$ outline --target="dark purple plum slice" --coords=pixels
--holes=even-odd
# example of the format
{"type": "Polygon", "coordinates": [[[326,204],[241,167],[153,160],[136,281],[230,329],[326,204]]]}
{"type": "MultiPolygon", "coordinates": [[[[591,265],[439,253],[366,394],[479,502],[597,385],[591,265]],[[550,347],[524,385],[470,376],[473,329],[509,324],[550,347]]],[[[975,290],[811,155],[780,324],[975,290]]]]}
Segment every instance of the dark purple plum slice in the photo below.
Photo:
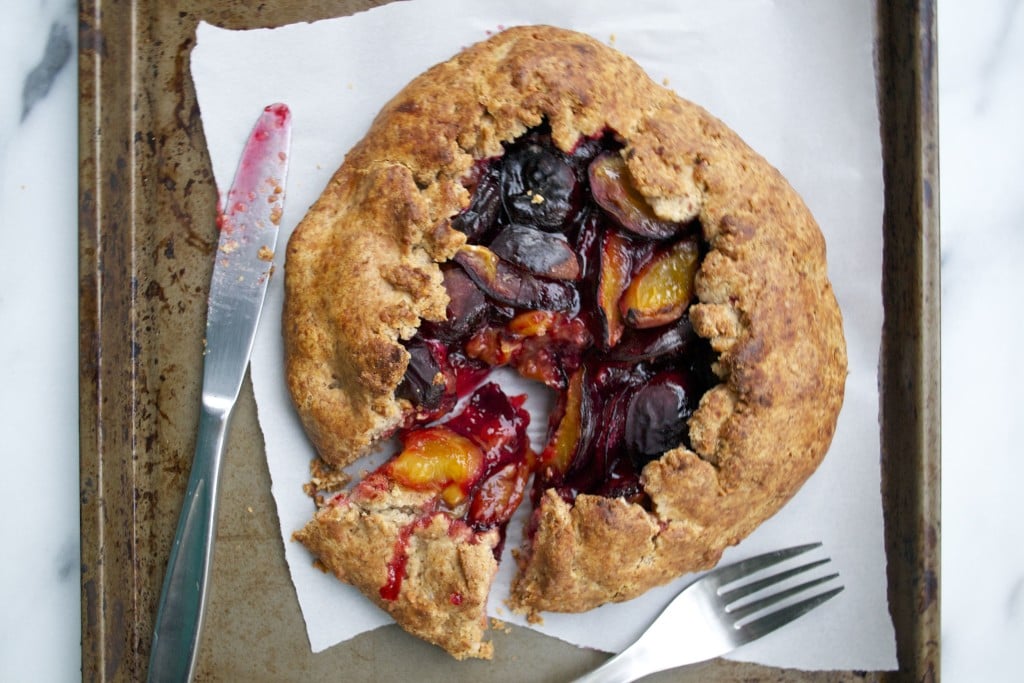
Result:
{"type": "Polygon", "coordinates": [[[665,371],[653,377],[648,384],[636,391],[630,402],[625,421],[625,442],[631,452],[643,456],[657,456],[683,443],[687,435],[686,421],[692,413],[693,408],[688,381],[678,371],[665,371]]]}
{"type": "Polygon", "coordinates": [[[599,406],[599,412],[591,422],[592,433],[589,439],[589,449],[577,457],[566,478],[566,484],[581,492],[591,492],[599,489],[605,481],[612,467],[618,459],[625,441],[625,415],[630,406],[629,397],[631,392],[624,392],[599,400],[596,386],[592,384],[586,388],[591,392],[590,404],[599,406]]]}
{"type": "Polygon", "coordinates": [[[557,409],[550,417],[551,427],[547,444],[540,456],[542,471],[537,483],[542,490],[551,482],[560,483],[577,461],[589,448],[595,434],[593,393],[590,389],[585,370],[579,369],[570,378],[565,392],[560,394],[557,409]]]}
{"type": "Polygon", "coordinates": [[[616,220],[621,227],[636,235],[650,239],[661,240],[675,236],[685,229],[686,224],[662,220],[655,215],[649,203],[635,188],[626,165],[620,154],[607,152],[594,159],[589,168],[589,179],[594,201],[616,220]]]}
{"type": "Polygon", "coordinates": [[[606,360],[612,362],[635,363],[654,361],[686,353],[698,338],[692,327],[688,315],[684,314],[673,326],[639,330],[629,330],[618,345],[605,356],[606,360]]]}
{"type": "Polygon", "coordinates": [[[578,203],[577,179],[572,167],[560,151],[533,143],[528,143],[508,150],[502,163],[501,182],[502,201],[511,222],[531,225],[547,231],[560,231],[578,203]]]}
{"type": "Polygon", "coordinates": [[[613,462],[605,479],[593,493],[597,495],[609,498],[623,498],[630,502],[643,504],[646,500],[646,495],[643,490],[638,474],[631,458],[624,458],[620,457],[613,462]]]}
{"type": "Polygon", "coordinates": [[[513,224],[502,229],[490,244],[490,249],[500,257],[536,275],[552,279],[567,280],[577,280],[580,275],[579,262],[568,241],[562,234],[544,232],[528,226],[513,224]]]}
{"type": "Polygon", "coordinates": [[[600,264],[597,278],[596,301],[598,316],[601,323],[601,341],[603,348],[608,349],[616,345],[624,331],[625,327],[620,310],[619,302],[630,283],[630,275],[633,264],[633,253],[629,240],[616,231],[609,231],[604,234],[600,244],[600,264]]]}
{"type": "Polygon", "coordinates": [[[462,212],[451,219],[451,227],[466,234],[469,242],[474,243],[479,242],[496,223],[501,207],[501,194],[500,171],[496,165],[491,164],[483,172],[478,182],[472,197],[470,205],[462,212]]]}
{"type": "Polygon", "coordinates": [[[456,254],[455,259],[482,290],[496,301],[520,308],[535,310],[564,311],[575,310],[578,306],[578,297],[576,289],[569,282],[545,280],[536,277],[504,261],[486,247],[466,244],[456,254]]]}
{"type": "Polygon", "coordinates": [[[489,306],[484,293],[460,267],[448,264],[443,270],[443,284],[449,297],[449,302],[446,309],[446,321],[442,322],[425,321],[421,327],[421,333],[423,337],[442,340],[448,343],[466,338],[478,329],[488,318],[489,306]]]}
{"type": "Polygon", "coordinates": [[[410,357],[404,378],[395,391],[396,397],[408,400],[420,409],[431,410],[439,407],[446,393],[447,386],[441,366],[443,361],[439,356],[443,353],[443,349],[438,349],[434,344],[415,339],[405,345],[410,357]]]}

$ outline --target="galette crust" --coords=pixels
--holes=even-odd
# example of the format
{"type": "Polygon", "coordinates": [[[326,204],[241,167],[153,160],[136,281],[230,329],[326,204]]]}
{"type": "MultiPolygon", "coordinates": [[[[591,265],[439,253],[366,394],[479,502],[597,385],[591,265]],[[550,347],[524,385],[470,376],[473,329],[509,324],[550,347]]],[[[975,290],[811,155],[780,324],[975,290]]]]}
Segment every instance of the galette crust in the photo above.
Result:
{"type": "Polygon", "coordinates": [[[287,252],[284,326],[287,383],[302,422],[321,456],[333,465],[346,465],[399,425],[410,405],[394,397],[409,357],[399,341],[412,337],[422,319],[443,320],[447,300],[438,263],[450,259],[465,240],[448,223],[470,200],[464,184],[475,161],[502,154],[502,145],[547,120],[556,146],[569,151],[580,138],[613,130],[624,143],[623,153],[637,188],[663,218],[700,220],[709,249],[696,278],[698,303],[689,312],[695,328],[720,354],[715,370],[722,382],[706,393],[689,425],[693,451],[680,447],[646,466],[641,477],[651,508],[583,494],[571,506],[549,490],[536,511],[537,532],[518,553],[519,571],[509,604],[533,616],[542,611],[584,611],[606,602],[626,600],[682,574],[714,565],[726,547],[739,541],[788,501],[819,464],[831,441],[843,397],[847,360],[840,312],[827,277],[824,240],[806,205],[780,174],[725,125],[698,106],[653,83],[633,61],[586,36],[549,26],[512,27],[418,76],[385,106],[291,237],[287,252]]]}
{"type": "Polygon", "coordinates": [[[436,502],[434,495],[403,488],[380,474],[372,474],[350,493],[342,494],[325,505],[303,529],[296,532],[293,537],[307,547],[334,576],[355,587],[388,613],[404,630],[441,647],[458,659],[492,657],[492,644],[484,640],[486,629],[486,607],[489,590],[498,566],[493,551],[500,539],[497,530],[480,533],[445,513],[430,510],[436,502]],[[409,558],[398,571],[401,583],[396,600],[383,598],[380,590],[395,578],[389,575],[389,566],[400,551],[409,558]]]}

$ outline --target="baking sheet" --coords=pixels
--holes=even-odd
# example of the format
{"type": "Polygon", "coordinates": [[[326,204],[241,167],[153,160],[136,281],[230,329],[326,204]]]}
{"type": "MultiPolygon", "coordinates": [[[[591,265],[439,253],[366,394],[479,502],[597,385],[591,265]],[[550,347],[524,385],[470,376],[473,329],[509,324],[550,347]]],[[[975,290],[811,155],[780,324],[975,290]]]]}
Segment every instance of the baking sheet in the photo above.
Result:
{"type": "MultiPolygon", "coordinates": [[[[148,629],[191,454],[198,384],[197,360],[214,228],[198,216],[213,216],[215,198],[184,54],[200,18],[237,28],[328,16],[344,8],[336,3],[278,6],[209,8],[200,2],[171,9],[141,2],[130,16],[102,3],[83,5],[82,241],[83,327],[83,661],[92,678],[138,677],[148,646],[148,629]],[[119,40],[135,31],[138,41],[119,40]]],[[[935,217],[921,186],[932,171],[929,154],[928,72],[930,14],[884,7],[880,48],[887,189],[885,366],[882,378],[882,417],[899,404],[901,420],[883,419],[887,539],[901,666],[907,673],[932,668],[937,660],[936,542],[933,486],[937,484],[936,419],[933,328],[938,292],[928,267],[934,253],[935,217]]],[[[340,666],[365,678],[386,679],[414,670],[430,681],[430,672],[447,670],[426,651],[390,628],[310,658],[281,558],[255,417],[255,408],[247,391],[232,431],[214,581],[211,621],[200,670],[207,679],[228,679],[246,673],[262,679],[337,671],[340,666]],[[378,655],[393,644],[403,648],[401,663],[378,655]],[[237,599],[239,594],[260,596],[256,606],[237,599]]],[[[514,630],[504,641],[506,655],[485,670],[470,666],[460,670],[481,680],[513,673],[557,681],[601,658],[514,630]]],[[[799,672],[779,672],[721,662],[699,672],[702,680],[768,675],[785,680],[805,680],[799,672]]]]}
{"type": "MultiPolygon", "coordinates": [[[[614,0],[548,4],[511,0],[484,5],[468,0],[412,0],[329,21],[239,33],[200,24],[191,65],[215,176],[221,190],[228,188],[252,114],[273,100],[288,102],[295,122],[287,199],[275,263],[278,273],[285,271],[284,243],[348,150],[363,134],[380,108],[414,75],[503,26],[548,23],[584,31],[636,58],[651,76],[719,115],[787,177],[815,213],[828,244],[831,279],[842,309],[850,361],[845,402],[829,454],[814,476],[786,508],[723,558],[725,562],[806,541],[822,541],[846,589],[829,605],[772,636],[726,656],[801,669],[893,669],[896,649],[886,602],[879,463],[878,420],[877,368],[881,329],[881,159],[872,56],[874,25],[869,3],[839,3],[827,5],[736,0],[725,5],[673,0],[636,0],[627,8],[614,0]]],[[[266,309],[253,353],[252,374],[287,557],[314,652],[391,620],[356,592],[315,568],[307,551],[289,539],[311,516],[314,508],[302,490],[313,453],[284,388],[281,312],[284,278],[274,278],[268,290],[266,309]]],[[[686,577],[632,600],[580,615],[546,614],[536,629],[575,644],[617,653],[633,641],[692,577],[686,577]]],[[[512,558],[526,510],[513,522],[488,609],[492,616],[527,627],[526,619],[503,607],[516,567],[512,558]]],[[[536,449],[543,448],[547,419],[546,394],[530,382],[515,382],[507,391],[530,394],[531,437],[536,449]]]]}

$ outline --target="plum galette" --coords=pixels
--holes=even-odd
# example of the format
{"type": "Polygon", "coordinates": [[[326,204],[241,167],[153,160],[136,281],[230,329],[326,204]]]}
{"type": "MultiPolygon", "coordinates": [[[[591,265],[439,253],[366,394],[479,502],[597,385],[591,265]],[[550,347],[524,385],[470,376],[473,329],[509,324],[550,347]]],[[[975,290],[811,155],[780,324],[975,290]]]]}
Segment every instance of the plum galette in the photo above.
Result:
{"type": "Polygon", "coordinates": [[[322,460],[336,468],[356,461],[380,440],[397,435],[400,451],[349,490],[329,496],[297,538],[330,570],[390,612],[401,626],[460,657],[487,657],[485,604],[508,522],[519,503],[532,507],[508,604],[535,619],[543,611],[577,612],[631,598],[687,572],[705,569],[789,500],[817,467],[831,442],[844,392],[846,358],[840,313],[828,279],[823,236],[802,200],[779,173],[708,112],[653,83],[632,60],[586,36],[548,26],[510,28],[418,76],[385,106],[293,234],[287,250],[284,324],[287,381],[296,409],[322,460]],[[510,368],[555,394],[546,443],[529,444],[522,396],[509,396],[488,377],[497,366],[510,368]]]}

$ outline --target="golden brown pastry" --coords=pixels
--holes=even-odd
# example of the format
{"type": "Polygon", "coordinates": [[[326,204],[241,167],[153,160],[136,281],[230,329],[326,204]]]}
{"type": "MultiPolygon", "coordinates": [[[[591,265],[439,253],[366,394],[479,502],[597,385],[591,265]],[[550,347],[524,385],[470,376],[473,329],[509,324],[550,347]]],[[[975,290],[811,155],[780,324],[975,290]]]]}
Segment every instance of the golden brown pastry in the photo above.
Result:
{"type": "Polygon", "coordinates": [[[406,631],[444,648],[456,658],[491,658],[492,644],[485,642],[487,596],[497,568],[494,550],[500,538],[497,529],[480,534],[463,522],[441,512],[423,512],[432,503],[432,494],[409,489],[377,474],[359,483],[353,491],[324,506],[307,526],[294,537],[306,546],[340,579],[355,586],[380,607],[389,612],[406,631]]]}
{"type": "MultiPolygon", "coordinates": [[[[402,429],[405,435],[445,415],[492,367],[507,365],[557,391],[548,444],[524,459],[534,471],[533,512],[509,604],[535,618],[542,611],[584,611],[607,602],[627,600],[680,575],[714,565],[726,547],[741,540],[788,501],[817,467],[830,444],[843,397],[847,361],[840,313],[827,276],[824,239],[807,207],[779,173],[706,110],[653,83],[632,60],[584,35],[543,25],[509,29],[424,72],[385,106],[293,234],[287,250],[284,324],[287,381],[298,413],[321,458],[337,467],[352,462],[380,439],[402,429]]],[[[391,499],[379,508],[347,502],[321,511],[299,537],[335,574],[358,585],[343,558],[359,555],[372,575],[361,586],[371,599],[389,559],[388,540],[402,531],[391,499]],[[365,529],[384,528],[381,542],[365,529]]],[[[474,560],[473,578],[421,577],[444,587],[434,591],[438,611],[451,611],[441,598],[453,580],[474,582],[485,593],[493,567],[474,560]]],[[[460,645],[441,644],[459,657],[485,655],[460,635],[460,645]]],[[[461,552],[451,536],[434,534],[448,560],[461,552]]],[[[440,506],[440,514],[459,520],[460,511],[440,506]]]]}

